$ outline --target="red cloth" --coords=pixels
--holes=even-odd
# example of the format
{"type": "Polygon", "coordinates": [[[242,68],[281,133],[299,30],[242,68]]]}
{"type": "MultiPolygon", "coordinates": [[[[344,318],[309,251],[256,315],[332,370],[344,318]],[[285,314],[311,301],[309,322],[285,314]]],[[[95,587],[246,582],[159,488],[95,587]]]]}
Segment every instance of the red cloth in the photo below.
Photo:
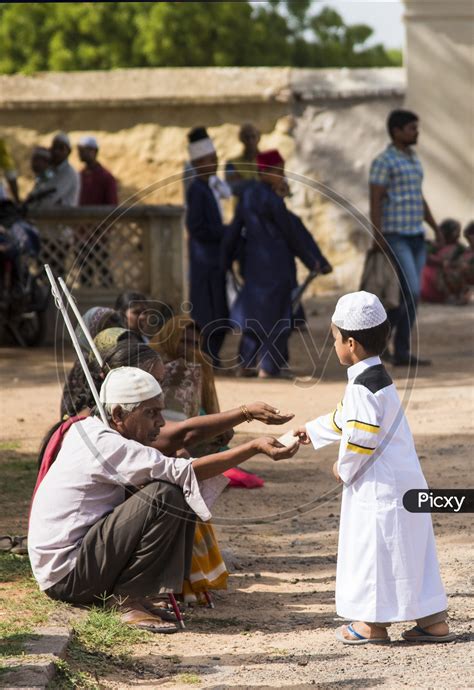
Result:
{"type": "Polygon", "coordinates": [[[422,301],[432,303],[442,303],[446,301],[446,295],[440,292],[437,286],[439,285],[438,275],[440,267],[428,264],[423,267],[421,282],[421,297],[422,301]]]}
{"type": "Polygon", "coordinates": [[[56,458],[62,445],[65,434],[74,423],[86,418],[83,416],[76,415],[76,416],[70,418],[61,424],[51,437],[45,449],[38,473],[36,482],[32,496],[31,503],[32,503],[37,490],[56,458]]]}
{"type": "Polygon", "coordinates": [[[117,185],[116,181],[112,174],[97,162],[92,168],[85,167],[80,173],[80,191],[79,206],[104,205],[118,205],[117,185]]]}
{"type": "Polygon", "coordinates": [[[280,167],[284,164],[284,160],[277,149],[273,149],[264,152],[258,153],[256,158],[257,166],[260,171],[263,171],[270,167],[280,167]]]}
{"type": "Polygon", "coordinates": [[[237,467],[227,470],[222,474],[230,480],[228,487],[236,487],[252,489],[253,488],[262,488],[265,481],[256,475],[247,472],[237,467]]]}

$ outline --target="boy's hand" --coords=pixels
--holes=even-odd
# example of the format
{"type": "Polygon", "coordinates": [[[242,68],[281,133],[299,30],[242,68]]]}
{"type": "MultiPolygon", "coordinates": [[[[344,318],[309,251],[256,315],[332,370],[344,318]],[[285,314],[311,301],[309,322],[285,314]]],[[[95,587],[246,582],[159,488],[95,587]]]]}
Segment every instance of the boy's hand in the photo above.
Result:
{"type": "Polygon", "coordinates": [[[336,461],[333,465],[332,471],[334,476],[339,483],[342,483],[342,481],[338,473],[338,467],[337,469],[338,461],[336,461]]]}
{"type": "Polygon", "coordinates": [[[309,445],[311,442],[306,430],[306,426],[302,426],[293,431],[294,435],[298,438],[299,442],[304,445],[309,445]]]}
{"type": "Polygon", "coordinates": [[[283,445],[276,439],[272,437],[262,437],[254,440],[254,446],[257,451],[266,455],[275,461],[291,458],[295,455],[299,448],[299,442],[297,438],[295,438],[295,444],[289,448],[283,445]]]}
{"type": "Polygon", "coordinates": [[[282,412],[273,406],[263,402],[255,402],[247,405],[248,410],[254,419],[269,425],[280,425],[289,421],[294,417],[294,413],[282,412]]]}

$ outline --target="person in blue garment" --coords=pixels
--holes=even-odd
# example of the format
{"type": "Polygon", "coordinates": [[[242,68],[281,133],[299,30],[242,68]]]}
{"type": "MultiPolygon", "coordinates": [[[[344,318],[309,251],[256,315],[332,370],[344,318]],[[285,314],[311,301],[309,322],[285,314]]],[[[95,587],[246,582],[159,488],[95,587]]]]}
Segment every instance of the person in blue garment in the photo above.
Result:
{"type": "Polygon", "coordinates": [[[309,270],[316,269],[317,260],[299,232],[295,231],[295,226],[282,197],[278,192],[284,172],[284,160],[276,149],[257,154],[259,181],[247,187],[242,194],[234,218],[223,243],[223,268],[229,269],[237,252],[242,256],[241,269],[245,283],[232,309],[232,319],[243,329],[239,352],[241,364],[241,376],[257,375],[262,378],[291,378],[287,363],[288,341],[292,326],[291,295],[295,279],[294,257],[300,258],[309,270]],[[245,240],[242,244],[242,228],[246,229],[245,240]]]}
{"type": "Polygon", "coordinates": [[[228,312],[226,294],[225,273],[220,264],[221,248],[225,227],[217,201],[209,183],[211,178],[216,174],[218,161],[214,145],[204,128],[196,128],[194,135],[190,137],[189,156],[196,175],[186,192],[186,223],[189,241],[190,283],[190,299],[192,306],[192,317],[201,330],[204,349],[210,357],[214,367],[219,369],[220,363],[219,355],[228,326],[228,312]]]}
{"type": "MultiPolygon", "coordinates": [[[[299,216],[288,210],[289,215],[292,223],[293,233],[298,235],[298,241],[304,244],[306,251],[313,256],[315,270],[320,274],[325,275],[332,272],[332,266],[322,253],[318,244],[304,224],[299,216]]],[[[304,328],[306,323],[306,315],[301,301],[293,312],[293,328],[304,328]]],[[[293,284],[292,295],[298,287],[296,263],[293,260],[293,284]]]]}

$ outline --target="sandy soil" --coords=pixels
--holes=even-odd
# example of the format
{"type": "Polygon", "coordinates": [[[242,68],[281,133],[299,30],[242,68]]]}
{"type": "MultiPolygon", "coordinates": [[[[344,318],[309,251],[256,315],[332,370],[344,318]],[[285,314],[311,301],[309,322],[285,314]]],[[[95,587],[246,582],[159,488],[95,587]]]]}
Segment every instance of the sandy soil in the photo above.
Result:
{"type": "MultiPolygon", "coordinates": [[[[275,465],[260,457],[248,463],[248,468],[261,474],[267,482],[263,490],[226,490],[213,511],[222,548],[231,554],[233,569],[229,590],[216,597],[216,610],[202,609],[190,613],[188,629],[180,635],[156,638],[136,652],[145,670],[107,679],[104,687],[117,688],[195,687],[208,688],[374,688],[473,688],[472,622],[474,578],[472,574],[472,515],[433,515],[442,573],[449,596],[451,624],[460,637],[452,645],[410,646],[398,637],[404,626],[398,623],[391,628],[392,646],[347,648],[335,641],[334,630],[339,623],[334,610],[334,589],[340,495],[330,472],[337,451],[329,448],[317,454],[305,448],[292,460],[275,465]]],[[[423,306],[420,317],[420,348],[423,355],[432,357],[434,366],[416,373],[398,369],[391,371],[405,405],[427,480],[432,488],[464,488],[472,482],[472,426],[474,406],[472,383],[472,311],[467,308],[423,306]]],[[[265,382],[219,378],[218,387],[222,408],[261,399],[294,411],[298,424],[332,407],[343,394],[345,372],[337,363],[327,340],[328,316],[333,305],[328,300],[311,317],[311,334],[293,336],[292,349],[293,366],[300,377],[296,382],[265,382]]],[[[63,366],[70,364],[71,355],[46,351],[1,350],[2,397],[0,443],[18,441],[22,450],[35,451],[47,426],[56,420],[63,366]]],[[[254,422],[240,427],[235,442],[268,430],[254,422]]]]}

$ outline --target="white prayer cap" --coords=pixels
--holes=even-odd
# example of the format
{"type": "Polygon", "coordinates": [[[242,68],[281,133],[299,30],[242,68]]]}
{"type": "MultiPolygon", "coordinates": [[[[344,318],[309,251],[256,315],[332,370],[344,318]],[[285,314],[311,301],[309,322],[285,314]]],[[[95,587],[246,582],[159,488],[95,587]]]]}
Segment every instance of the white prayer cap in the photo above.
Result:
{"type": "Polygon", "coordinates": [[[332,317],[332,321],[337,327],[347,331],[353,331],[370,329],[379,325],[386,321],[387,317],[385,309],[377,296],[371,293],[364,291],[360,291],[346,294],[339,299],[336,305],[335,311],[332,317]]]}
{"type": "Polygon", "coordinates": [[[162,393],[161,387],[154,377],[149,373],[135,367],[120,367],[110,371],[107,375],[102,385],[100,392],[100,402],[108,404],[116,404],[139,403],[154,398],[162,393]]]}
{"type": "Polygon", "coordinates": [[[65,132],[59,132],[54,136],[53,140],[53,144],[55,142],[59,142],[65,144],[70,149],[71,149],[71,145],[69,137],[65,132]]]}
{"type": "Polygon", "coordinates": [[[78,145],[80,146],[93,148],[97,149],[99,148],[97,138],[91,135],[85,135],[80,138],[78,145]]]}
{"type": "Polygon", "coordinates": [[[97,139],[93,136],[89,135],[87,135],[80,138],[79,143],[78,145],[82,147],[87,147],[92,148],[98,150],[99,146],[98,145],[97,139]]]}
{"type": "Polygon", "coordinates": [[[204,138],[193,142],[189,143],[188,148],[189,156],[191,161],[193,161],[216,152],[213,142],[210,138],[204,138]]]}

